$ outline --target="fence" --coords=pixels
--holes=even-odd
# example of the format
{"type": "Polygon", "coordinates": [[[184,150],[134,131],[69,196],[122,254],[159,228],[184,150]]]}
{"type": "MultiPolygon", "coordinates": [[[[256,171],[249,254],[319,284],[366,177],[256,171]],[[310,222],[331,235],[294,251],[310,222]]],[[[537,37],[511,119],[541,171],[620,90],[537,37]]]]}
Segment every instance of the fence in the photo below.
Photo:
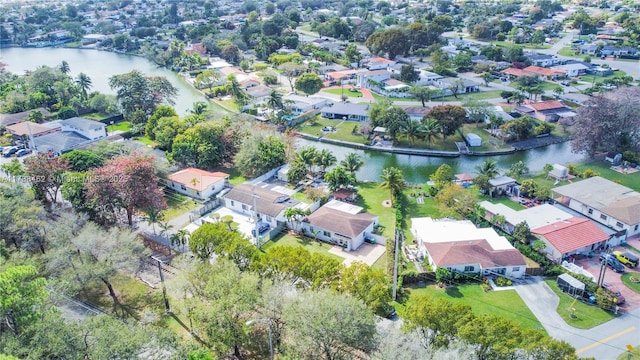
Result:
{"type": "Polygon", "coordinates": [[[190,212],[189,217],[190,221],[192,222],[203,216],[205,214],[213,210],[219,206],[221,202],[220,199],[216,198],[208,201],[202,204],[202,205],[195,209],[190,212]]]}

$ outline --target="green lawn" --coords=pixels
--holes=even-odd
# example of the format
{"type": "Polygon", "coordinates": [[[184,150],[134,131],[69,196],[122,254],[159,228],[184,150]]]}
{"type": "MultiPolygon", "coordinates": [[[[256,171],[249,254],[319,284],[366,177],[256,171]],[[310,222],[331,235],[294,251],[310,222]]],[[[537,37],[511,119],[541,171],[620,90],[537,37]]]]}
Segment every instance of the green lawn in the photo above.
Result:
{"type": "Polygon", "coordinates": [[[515,44],[511,42],[507,41],[493,41],[492,43],[497,46],[509,48],[515,46],[513,45],[518,45],[522,46],[526,49],[547,49],[552,47],[552,45],[544,43],[545,44],[533,44],[529,43],[519,44],[515,44]]]}
{"type": "Polygon", "coordinates": [[[157,146],[157,142],[153,140],[152,140],[146,136],[141,136],[143,137],[135,137],[132,139],[148,146],[153,147],[157,146]]]}
{"type": "Polygon", "coordinates": [[[413,289],[409,289],[410,294],[408,302],[411,302],[411,296],[422,294],[427,294],[436,298],[442,298],[454,302],[459,302],[468,304],[476,315],[481,315],[488,314],[501,316],[517,323],[524,329],[538,329],[545,332],[543,327],[524,302],[514,290],[493,291],[485,292],[482,288],[480,284],[472,284],[449,287],[444,289],[439,289],[434,285],[430,285],[424,288],[413,289]]]}
{"type": "Polygon", "coordinates": [[[582,59],[587,55],[580,55],[579,56],[579,51],[571,49],[571,46],[566,46],[564,47],[558,51],[558,55],[569,57],[580,58],[578,59],[582,59]]]}
{"type": "Polygon", "coordinates": [[[350,91],[348,90],[352,87],[350,86],[345,86],[344,90],[342,89],[338,89],[334,88],[330,89],[326,89],[322,90],[324,92],[336,95],[341,95],[343,94],[349,97],[352,97],[357,98],[362,97],[362,93],[359,91],[350,91]]]}
{"type": "Polygon", "coordinates": [[[239,112],[238,106],[234,101],[233,99],[219,100],[218,98],[217,100],[213,100],[213,102],[224,109],[228,111],[235,112],[239,112]]]}
{"type": "Polygon", "coordinates": [[[485,130],[487,124],[478,124],[478,127],[474,124],[464,124],[461,130],[465,136],[470,133],[473,133],[479,136],[482,140],[482,146],[470,148],[471,151],[476,151],[481,152],[486,151],[507,150],[512,148],[509,145],[505,144],[504,141],[492,136],[490,133],[485,130]]]}
{"type": "Polygon", "coordinates": [[[614,314],[601,309],[598,307],[593,305],[589,305],[579,301],[575,301],[575,299],[563,292],[557,287],[555,279],[545,280],[549,286],[558,296],[560,300],[557,310],[558,314],[570,325],[577,328],[585,329],[589,329],[606,322],[616,317],[614,314]],[[571,308],[575,309],[576,319],[571,318],[571,308]]]}
{"type": "Polygon", "coordinates": [[[514,210],[518,211],[522,210],[526,208],[520,204],[511,200],[511,199],[507,197],[491,198],[488,196],[484,195],[480,195],[479,200],[480,201],[488,201],[494,204],[502,204],[514,210]]]}
{"type": "Polygon", "coordinates": [[[222,172],[226,173],[230,175],[229,179],[229,183],[232,185],[237,185],[245,182],[248,180],[234,167],[230,167],[220,166],[210,170],[213,172],[222,172]]]}
{"type": "Polygon", "coordinates": [[[131,123],[127,121],[124,121],[119,123],[107,126],[107,130],[108,132],[119,131],[129,131],[131,127],[131,123]]]}
{"type": "Polygon", "coordinates": [[[637,293],[640,293],[640,273],[636,272],[627,272],[621,276],[621,278],[623,282],[626,286],[632,290],[637,293]],[[633,277],[633,281],[631,280],[633,277]]]}
{"type": "Polygon", "coordinates": [[[377,100],[381,100],[400,101],[420,101],[416,98],[404,98],[388,97],[380,95],[372,91],[371,92],[372,96],[377,100]]]}
{"type": "Polygon", "coordinates": [[[96,112],[91,113],[82,115],[82,117],[93,120],[99,121],[113,116],[114,115],[108,114],[107,114],[96,112]]]}
{"type": "Polygon", "coordinates": [[[380,188],[378,183],[360,183],[358,186],[358,191],[359,197],[355,204],[364,208],[365,211],[379,216],[380,224],[385,227],[382,235],[388,238],[388,239],[394,237],[395,213],[395,209],[383,206],[383,201],[390,199],[390,194],[388,190],[380,188]]]}
{"type": "Polygon", "coordinates": [[[171,193],[165,196],[167,204],[167,209],[163,211],[164,217],[164,221],[168,221],[173,219],[179,216],[189,212],[196,208],[200,204],[193,200],[181,195],[175,193],[171,193]]]}
{"type": "Polygon", "coordinates": [[[612,75],[606,76],[584,75],[579,77],[579,80],[586,83],[591,84],[595,82],[596,83],[601,83],[605,80],[614,78],[627,76],[627,74],[620,70],[616,70],[612,75]]]}
{"type": "Polygon", "coordinates": [[[294,235],[284,232],[265,244],[262,248],[265,251],[269,251],[269,249],[281,246],[301,247],[312,253],[320,253],[324,255],[335,259],[341,262],[345,259],[336,255],[327,252],[333,247],[329,244],[321,241],[315,241],[311,238],[299,235],[294,235]]]}
{"type": "Polygon", "coordinates": [[[360,129],[360,124],[352,121],[336,120],[322,118],[318,116],[311,122],[307,121],[298,125],[297,128],[300,132],[315,136],[320,136],[324,135],[326,138],[363,144],[367,144],[368,142],[367,136],[356,131],[360,129]],[[325,132],[321,130],[325,127],[336,127],[336,132],[325,132]]]}
{"type": "Polygon", "coordinates": [[[640,171],[632,174],[622,174],[611,169],[609,163],[602,161],[593,161],[591,162],[585,162],[577,165],[578,171],[582,173],[587,169],[590,169],[598,173],[603,177],[612,181],[617,182],[623,185],[631,188],[637,191],[640,191],[640,171]]]}

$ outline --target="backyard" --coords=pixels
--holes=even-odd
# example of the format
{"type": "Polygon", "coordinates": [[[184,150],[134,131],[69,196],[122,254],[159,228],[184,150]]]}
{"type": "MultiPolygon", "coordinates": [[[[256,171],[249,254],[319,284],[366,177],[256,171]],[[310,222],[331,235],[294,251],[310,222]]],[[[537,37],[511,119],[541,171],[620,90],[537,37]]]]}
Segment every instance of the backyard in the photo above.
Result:
{"type": "Polygon", "coordinates": [[[307,121],[302,123],[297,126],[297,130],[302,133],[308,134],[314,136],[323,136],[332,139],[357,143],[364,144],[368,142],[367,136],[357,132],[361,124],[357,122],[340,120],[325,119],[318,116],[311,121],[307,121]],[[335,128],[335,131],[323,131],[322,128],[328,128],[330,127],[335,128]]]}
{"type": "Polygon", "coordinates": [[[129,131],[131,127],[131,123],[127,121],[123,121],[118,123],[110,125],[107,126],[107,130],[110,134],[111,133],[115,131],[129,131]]]}
{"type": "Polygon", "coordinates": [[[557,310],[558,314],[571,326],[582,329],[589,329],[606,322],[616,317],[615,315],[600,308],[594,305],[590,305],[576,300],[567,294],[561,291],[558,287],[555,279],[545,280],[550,288],[557,294],[560,300],[557,310]],[[570,316],[573,311],[574,317],[570,316]]]}
{"type": "Polygon", "coordinates": [[[389,238],[393,238],[395,229],[394,230],[395,209],[392,207],[387,207],[383,205],[383,202],[390,199],[390,195],[389,190],[380,188],[378,183],[360,183],[358,186],[358,194],[360,195],[355,203],[357,205],[363,207],[364,211],[374,214],[379,216],[380,222],[384,227],[382,235],[389,239],[389,238]]]}
{"type": "Polygon", "coordinates": [[[164,216],[164,221],[168,221],[187,213],[191,211],[196,208],[199,204],[193,200],[186,197],[182,195],[174,193],[168,193],[164,196],[167,203],[167,209],[163,212],[164,216]]]}
{"type": "Polygon", "coordinates": [[[361,91],[350,91],[351,87],[349,86],[345,86],[344,89],[338,88],[334,88],[324,89],[321,91],[328,93],[336,95],[345,95],[349,97],[358,98],[363,96],[361,91]]]}
{"type": "Polygon", "coordinates": [[[411,301],[411,297],[420,294],[427,294],[435,298],[441,298],[453,302],[460,302],[469,305],[476,315],[496,315],[501,316],[517,323],[524,329],[537,329],[544,331],[540,323],[517,293],[515,290],[506,290],[485,292],[479,284],[469,284],[467,285],[449,286],[444,289],[439,289],[434,285],[430,285],[423,288],[409,288],[409,302],[411,301]]]}
{"type": "Polygon", "coordinates": [[[294,235],[284,232],[265,244],[262,248],[265,251],[269,251],[269,249],[283,246],[301,247],[312,253],[319,253],[342,262],[343,258],[328,252],[332,247],[332,245],[321,241],[317,241],[305,236],[298,235],[294,235]]]}

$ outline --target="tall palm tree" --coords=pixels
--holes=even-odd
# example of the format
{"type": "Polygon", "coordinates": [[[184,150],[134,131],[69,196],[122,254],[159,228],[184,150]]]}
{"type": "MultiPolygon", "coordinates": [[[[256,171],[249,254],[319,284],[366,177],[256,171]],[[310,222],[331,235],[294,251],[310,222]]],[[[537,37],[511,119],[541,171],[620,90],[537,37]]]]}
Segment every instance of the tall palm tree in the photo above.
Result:
{"type": "Polygon", "coordinates": [[[423,132],[425,139],[429,142],[427,143],[431,144],[432,140],[437,137],[440,133],[441,131],[441,127],[437,120],[432,118],[428,118],[423,120],[423,132]]]}
{"type": "Polygon", "coordinates": [[[318,151],[315,147],[309,147],[304,147],[296,153],[296,157],[303,163],[307,166],[307,175],[313,175],[313,166],[316,165],[316,161],[318,157],[317,155],[318,151]]]}
{"type": "Polygon", "coordinates": [[[233,96],[235,102],[238,106],[240,111],[245,104],[248,97],[246,93],[242,88],[234,75],[233,74],[228,77],[229,84],[228,82],[227,86],[227,90],[229,94],[233,96]]]}
{"type": "Polygon", "coordinates": [[[267,103],[268,106],[271,107],[274,115],[278,109],[282,109],[284,105],[283,101],[283,97],[281,93],[274,89],[270,92],[270,94],[267,103]]]}
{"type": "Polygon", "coordinates": [[[355,180],[355,173],[364,165],[364,161],[361,158],[357,153],[350,153],[339,163],[342,167],[353,175],[355,180]]]}
{"type": "Polygon", "coordinates": [[[207,103],[206,103],[202,101],[198,101],[193,103],[192,108],[190,111],[192,114],[197,115],[203,115],[207,110],[207,103]]]}
{"type": "Polygon", "coordinates": [[[89,76],[81,72],[77,75],[75,82],[77,86],[81,93],[83,102],[84,101],[86,101],[88,97],[88,92],[89,90],[92,86],[92,82],[89,76]]]}
{"type": "Polygon", "coordinates": [[[65,74],[68,74],[70,70],[70,67],[67,61],[65,60],[63,60],[59,66],[58,69],[65,74]]]}
{"type": "Polygon", "coordinates": [[[182,250],[182,252],[184,252],[184,248],[187,242],[189,235],[188,231],[184,229],[179,230],[170,236],[171,245],[174,246],[181,246],[182,250]]]}
{"type": "Polygon", "coordinates": [[[406,183],[403,177],[401,170],[397,168],[393,167],[383,169],[382,175],[380,176],[383,181],[379,186],[384,189],[389,189],[392,203],[395,201],[397,194],[401,191],[406,187],[406,183]]]}
{"type": "Polygon", "coordinates": [[[332,152],[326,149],[322,149],[321,151],[317,153],[317,157],[316,162],[319,167],[320,165],[321,173],[325,173],[327,167],[334,165],[337,161],[336,157],[334,156],[332,152]]]}
{"type": "Polygon", "coordinates": [[[491,159],[486,159],[480,166],[476,166],[476,170],[480,175],[484,175],[491,179],[495,178],[498,174],[497,163],[495,160],[491,159]]]}

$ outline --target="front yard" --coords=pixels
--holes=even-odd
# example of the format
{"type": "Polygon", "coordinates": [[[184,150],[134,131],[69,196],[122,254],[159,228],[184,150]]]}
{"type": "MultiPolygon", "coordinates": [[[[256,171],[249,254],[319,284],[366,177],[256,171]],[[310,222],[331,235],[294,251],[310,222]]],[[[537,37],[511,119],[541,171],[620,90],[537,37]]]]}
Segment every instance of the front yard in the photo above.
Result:
{"type": "Polygon", "coordinates": [[[469,284],[467,285],[450,286],[445,289],[440,289],[433,285],[422,288],[413,288],[409,289],[409,302],[411,301],[411,297],[420,294],[427,294],[435,298],[441,298],[453,302],[460,302],[469,305],[476,315],[488,314],[501,316],[518,324],[524,329],[538,329],[544,332],[544,328],[517,293],[513,290],[491,291],[485,293],[480,284],[469,284]]]}
{"type": "Polygon", "coordinates": [[[627,287],[635,292],[640,294],[640,273],[636,272],[633,272],[629,271],[622,275],[621,278],[622,281],[627,287]]]}
{"type": "Polygon", "coordinates": [[[182,195],[174,193],[169,193],[165,197],[167,204],[167,209],[163,211],[164,217],[164,221],[169,221],[189,212],[196,208],[199,204],[197,202],[182,195]]]}
{"type": "Polygon", "coordinates": [[[551,289],[557,294],[560,299],[558,307],[556,310],[560,316],[564,319],[566,323],[574,327],[584,329],[589,329],[604,323],[616,317],[615,315],[600,308],[594,305],[589,305],[575,299],[563,292],[557,287],[555,279],[545,280],[551,289]],[[571,317],[572,308],[574,310],[575,318],[571,317]]]}
{"type": "Polygon", "coordinates": [[[265,251],[269,251],[269,249],[284,246],[301,247],[312,253],[319,253],[342,262],[345,259],[336,255],[327,252],[333,247],[329,244],[321,241],[316,241],[311,238],[299,235],[293,235],[287,232],[283,232],[275,238],[263,245],[262,249],[265,251]]]}

